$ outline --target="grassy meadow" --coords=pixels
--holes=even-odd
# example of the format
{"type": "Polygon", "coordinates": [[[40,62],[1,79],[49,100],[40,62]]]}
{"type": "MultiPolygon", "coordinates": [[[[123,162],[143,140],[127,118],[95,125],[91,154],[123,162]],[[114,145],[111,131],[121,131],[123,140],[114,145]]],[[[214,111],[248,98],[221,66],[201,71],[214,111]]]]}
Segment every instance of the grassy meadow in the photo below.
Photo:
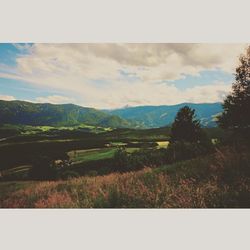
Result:
{"type": "MultiPolygon", "coordinates": [[[[208,135],[210,140],[215,147],[210,153],[173,160],[166,157],[169,146],[170,131],[169,127],[154,129],[103,129],[92,127],[55,127],[43,126],[37,127],[27,126],[5,126],[2,131],[8,129],[12,131],[12,135],[6,136],[4,140],[0,141],[0,155],[2,160],[0,167],[1,178],[0,185],[0,207],[5,208],[190,208],[235,207],[249,207],[249,180],[249,171],[247,167],[250,163],[249,147],[239,149],[229,146],[223,146],[220,142],[225,134],[218,128],[203,129],[208,135]],[[39,180],[30,174],[37,164],[37,160],[41,155],[49,158],[57,172],[53,178],[39,180]]],[[[42,162],[42,169],[48,163],[42,162]]]]}
{"type": "Polygon", "coordinates": [[[145,168],[141,170],[124,173],[112,173],[107,175],[91,177],[85,176],[64,181],[26,182],[6,182],[0,184],[1,193],[0,197],[1,207],[24,208],[215,208],[250,207],[249,191],[250,191],[249,185],[250,177],[249,171],[250,157],[248,153],[243,151],[240,153],[228,148],[224,148],[208,156],[180,162],[174,164],[153,168],[145,168]]]}

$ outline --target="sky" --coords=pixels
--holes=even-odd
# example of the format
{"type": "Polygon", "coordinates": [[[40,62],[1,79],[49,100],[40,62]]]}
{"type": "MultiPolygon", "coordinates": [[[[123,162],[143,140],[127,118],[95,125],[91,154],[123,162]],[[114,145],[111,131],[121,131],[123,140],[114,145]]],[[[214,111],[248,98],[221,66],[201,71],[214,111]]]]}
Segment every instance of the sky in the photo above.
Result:
{"type": "Polygon", "coordinates": [[[0,100],[22,100],[42,103],[46,102],[58,104],[67,103],[74,103],[82,106],[106,109],[120,108],[126,106],[157,105],[171,105],[185,102],[202,103],[221,102],[231,90],[231,86],[234,79],[235,69],[239,62],[239,55],[245,52],[247,44],[226,44],[156,43],[152,44],[148,43],[126,44],[104,43],[44,44],[40,43],[36,44],[6,44],[0,43],[0,100]]]}

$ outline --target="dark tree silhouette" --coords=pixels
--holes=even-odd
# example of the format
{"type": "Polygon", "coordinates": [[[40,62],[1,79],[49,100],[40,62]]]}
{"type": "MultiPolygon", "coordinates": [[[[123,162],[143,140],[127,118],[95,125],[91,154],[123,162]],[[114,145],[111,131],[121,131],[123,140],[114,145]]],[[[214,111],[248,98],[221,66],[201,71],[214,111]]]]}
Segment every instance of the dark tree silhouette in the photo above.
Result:
{"type": "Polygon", "coordinates": [[[51,158],[47,156],[41,155],[34,160],[33,165],[29,172],[29,178],[36,180],[53,180],[56,176],[56,170],[52,165],[52,160],[51,158]]]}
{"type": "Polygon", "coordinates": [[[201,141],[202,133],[199,121],[195,119],[195,110],[187,106],[185,106],[179,110],[177,114],[171,130],[171,142],[188,142],[193,143],[201,141]]]}
{"type": "Polygon", "coordinates": [[[64,152],[52,152],[52,154],[42,154],[42,153],[38,156],[34,157],[33,161],[32,162],[32,167],[29,172],[29,178],[33,180],[52,180],[56,179],[58,174],[64,170],[65,167],[65,170],[68,165],[69,161],[69,156],[64,152]],[[61,164],[55,164],[55,159],[59,160],[61,164]]]}
{"type": "Polygon", "coordinates": [[[232,93],[227,96],[223,104],[223,108],[224,110],[222,114],[218,120],[218,124],[223,128],[237,130],[244,130],[250,128],[250,45],[246,51],[246,55],[240,55],[240,65],[236,68],[235,81],[232,86],[232,93]]]}
{"type": "Polygon", "coordinates": [[[115,170],[122,171],[127,168],[128,162],[128,155],[125,149],[123,148],[119,148],[116,152],[114,156],[115,168],[115,170]]]}

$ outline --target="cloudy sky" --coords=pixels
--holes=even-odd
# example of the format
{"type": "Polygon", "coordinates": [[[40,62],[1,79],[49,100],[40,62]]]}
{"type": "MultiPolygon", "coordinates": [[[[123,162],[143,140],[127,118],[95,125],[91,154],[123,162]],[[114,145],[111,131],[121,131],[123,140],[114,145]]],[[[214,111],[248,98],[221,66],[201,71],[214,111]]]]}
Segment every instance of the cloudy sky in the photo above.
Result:
{"type": "Polygon", "coordinates": [[[214,102],[221,101],[230,90],[239,56],[246,48],[247,44],[134,44],[111,44],[0,44],[0,99],[7,100],[25,100],[35,102],[70,103],[99,108],[116,108],[126,106],[174,104],[185,102],[214,102]]]}

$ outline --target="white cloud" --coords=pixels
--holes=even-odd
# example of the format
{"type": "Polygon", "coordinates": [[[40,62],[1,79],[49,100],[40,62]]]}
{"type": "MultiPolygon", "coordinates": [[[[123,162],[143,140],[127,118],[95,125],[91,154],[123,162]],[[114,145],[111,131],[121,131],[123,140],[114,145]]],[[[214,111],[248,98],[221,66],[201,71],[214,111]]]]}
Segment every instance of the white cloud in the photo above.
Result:
{"type": "Polygon", "coordinates": [[[53,96],[41,97],[37,97],[35,100],[35,102],[42,103],[46,103],[59,104],[68,103],[72,103],[74,100],[68,97],[56,95],[51,95],[53,96]]]}
{"type": "Polygon", "coordinates": [[[231,90],[231,86],[227,84],[223,83],[217,83],[210,85],[196,86],[192,88],[187,89],[183,94],[187,101],[189,102],[200,103],[204,102],[204,99],[207,102],[215,102],[222,101],[227,95],[230,91],[231,90]]]}
{"type": "Polygon", "coordinates": [[[119,87],[115,85],[110,88],[111,89],[104,94],[100,91],[96,91],[96,99],[89,100],[90,106],[95,106],[100,108],[104,106],[107,107],[120,107],[124,106],[128,104],[132,106],[145,105],[160,105],[173,104],[185,102],[192,102],[196,103],[203,102],[215,102],[222,101],[225,96],[230,90],[231,86],[225,83],[214,83],[210,85],[206,85],[198,86],[184,90],[180,90],[172,84],[168,84],[164,83],[153,84],[149,82],[141,83],[143,82],[137,82],[132,85],[126,84],[120,85],[119,87]]]}
{"type": "Polygon", "coordinates": [[[6,95],[0,95],[0,100],[10,101],[15,100],[16,100],[14,96],[6,95]]]}
{"type": "MultiPolygon", "coordinates": [[[[222,94],[229,90],[229,86],[225,83],[202,86],[198,86],[184,90],[177,89],[173,83],[169,84],[163,83],[182,78],[186,75],[197,75],[204,70],[213,70],[218,69],[232,73],[238,61],[239,55],[244,52],[245,44],[35,44],[29,46],[25,45],[25,49],[29,54],[19,55],[16,61],[17,65],[15,69],[11,68],[0,71],[0,77],[11,78],[25,81],[31,84],[58,91],[64,95],[73,96],[78,104],[97,107],[117,107],[125,105],[165,104],[176,103],[186,101],[203,102],[218,101],[222,99],[222,94]]],[[[44,101],[61,103],[70,101],[57,96],[50,96],[45,99],[40,97],[35,101],[44,101]]]]}

